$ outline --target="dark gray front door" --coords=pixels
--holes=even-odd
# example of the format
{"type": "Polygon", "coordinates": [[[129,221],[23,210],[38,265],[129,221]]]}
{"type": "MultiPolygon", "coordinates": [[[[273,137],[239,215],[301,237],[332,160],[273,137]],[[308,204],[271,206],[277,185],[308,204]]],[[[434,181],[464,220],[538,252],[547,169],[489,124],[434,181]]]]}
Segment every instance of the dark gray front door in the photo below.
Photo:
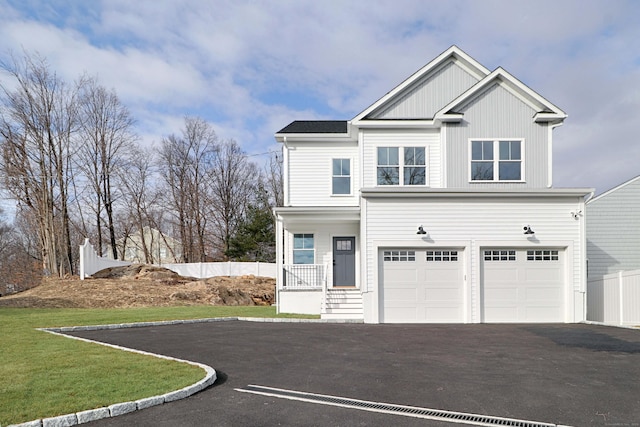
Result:
{"type": "Polygon", "coordinates": [[[355,286],[355,237],[333,237],[333,286],[355,286]]]}

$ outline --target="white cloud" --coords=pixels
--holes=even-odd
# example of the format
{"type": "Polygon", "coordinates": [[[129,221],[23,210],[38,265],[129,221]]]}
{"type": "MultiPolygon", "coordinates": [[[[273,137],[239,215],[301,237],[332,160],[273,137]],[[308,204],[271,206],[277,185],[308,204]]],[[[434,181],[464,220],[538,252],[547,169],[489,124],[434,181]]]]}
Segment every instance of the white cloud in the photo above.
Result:
{"type": "Polygon", "coordinates": [[[180,131],[183,115],[198,115],[213,123],[220,137],[236,139],[251,153],[273,145],[273,133],[295,119],[350,119],[453,43],[491,69],[500,65],[570,114],[565,126],[555,131],[555,185],[597,186],[600,191],[639,174],[636,164],[640,121],[635,119],[640,107],[640,48],[639,3],[632,1],[577,0],[507,1],[498,0],[445,2],[416,0],[396,1],[306,1],[294,0],[243,2],[228,0],[204,1],[155,0],[88,2],[59,1],[53,8],[46,0],[0,5],[0,59],[7,48],[39,50],[64,77],[72,79],[84,71],[97,76],[106,87],[113,87],[137,118],[143,140],[155,140],[168,133],[180,131]]]}

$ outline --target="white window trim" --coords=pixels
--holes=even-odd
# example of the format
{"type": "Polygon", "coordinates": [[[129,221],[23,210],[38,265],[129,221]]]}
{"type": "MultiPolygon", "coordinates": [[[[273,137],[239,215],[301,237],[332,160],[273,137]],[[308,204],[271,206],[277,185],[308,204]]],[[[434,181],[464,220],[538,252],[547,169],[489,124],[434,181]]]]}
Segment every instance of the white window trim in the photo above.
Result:
{"type": "Polygon", "coordinates": [[[354,161],[352,157],[331,157],[329,162],[330,172],[329,185],[330,193],[330,197],[353,197],[354,179],[354,161]],[[349,160],[350,164],[350,179],[349,194],[333,194],[333,161],[338,159],[349,160]]]}
{"type": "Polygon", "coordinates": [[[418,145],[414,144],[402,145],[386,145],[382,144],[374,147],[374,182],[376,187],[407,187],[411,188],[413,187],[421,188],[430,187],[430,151],[428,145],[418,145]],[[378,148],[397,148],[398,152],[399,184],[387,185],[378,184],[377,176],[378,162],[378,148]],[[405,165],[404,158],[404,148],[424,148],[425,156],[425,185],[404,185],[404,167],[416,167],[413,165],[405,165]]]}
{"type": "MultiPolygon", "coordinates": [[[[290,257],[290,265],[316,265],[317,259],[316,261],[317,249],[317,233],[314,231],[304,231],[302,232],[290,232],[290,237],[289,242],[291,250],[289,251],[290,257]],[[294,242],[296,234],[305,235],[312,235],[314,240],[313,243],[314,244],[313,249],[313,264],[295,264],[294,260],[295,260],[294,252],[296,251],[294,242]]],[[[310,250],[306,248],[302,250],[310,250]]]]}
{"type": "Polygon", "coordinates": [[[525,142],[524,138],[468,138],[468,162],[467,166],[468,170],[468,179],[469,183],[522,183],[526,182],[525,177],[525,168],[526,164],[525,153],[525,142]],[[499,141],[519,141],[521,144],[520,151],[521,149],[521,157],[520,161],[521,165],[521,180],[499,180],[499,166],[500,162],[499,155],[499,141]],[[474,141],[482,141],[484,142],[488,141],[493,143],[493,164],[494,176],[492,180],[472,180],[472,146],[474,141]]]}

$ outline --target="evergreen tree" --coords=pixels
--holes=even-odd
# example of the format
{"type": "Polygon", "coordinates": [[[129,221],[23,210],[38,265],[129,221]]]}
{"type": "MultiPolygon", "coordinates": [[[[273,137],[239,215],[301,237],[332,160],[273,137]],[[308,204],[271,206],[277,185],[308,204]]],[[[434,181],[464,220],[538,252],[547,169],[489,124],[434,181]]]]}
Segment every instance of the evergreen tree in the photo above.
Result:
{"type": "Polygon", "coordinates": [[[240,224],[236,234],[229,240],[229,248],[226,254],[230,259],[238,261],[248,261],[275,262],[275,241],[274,220],[272,215],[268,206],[263,206],[249,205],[244,219],[240,224]]]}

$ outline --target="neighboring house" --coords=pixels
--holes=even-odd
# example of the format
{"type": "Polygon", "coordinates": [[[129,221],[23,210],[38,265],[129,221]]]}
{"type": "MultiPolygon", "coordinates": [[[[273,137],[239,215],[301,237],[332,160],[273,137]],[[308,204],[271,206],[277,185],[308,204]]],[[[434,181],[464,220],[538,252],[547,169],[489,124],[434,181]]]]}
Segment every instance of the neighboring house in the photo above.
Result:
{"type": "Polygon", "coordinates": [[[587,203],[588,220],[587,225],[587,244],[588,274],[590,280],[609,274],[623,271],[640,269],[640,175],[594,198],[587,203]]]}
{"type": "Polygon", "coordinates": [[[279,312],[320,313],[323,318],[358,318],[370,323],[576,322],[585,320],[586,248],[584,216],[574,216],[574,212],[584,211],[584,199],[593,189],[552,189],[552,131],[565,120],[567,114],[501,68],[490,71],[454,45],[349,121],[294,121],[275,134],[276,140],[284,145],[284,206],[276,209],[279,312]]]}
{"type": "MultiPolygon", "coordinates": [[[[182,252],[182,246],[179,241],[163,234],[158,229],[147,227],[143,228],[142,234],[140,231],[131,234],[125,238],[118,239],[116,243],[119,259],[135,263],[147,263],[147,258],[145,255],[145,245],[149,258],[149,262],[154,264],[177,263],[181,262],[182,252]]],[[[112,257],[110,248],[106,253],[107,256],[112,257]]]]}

